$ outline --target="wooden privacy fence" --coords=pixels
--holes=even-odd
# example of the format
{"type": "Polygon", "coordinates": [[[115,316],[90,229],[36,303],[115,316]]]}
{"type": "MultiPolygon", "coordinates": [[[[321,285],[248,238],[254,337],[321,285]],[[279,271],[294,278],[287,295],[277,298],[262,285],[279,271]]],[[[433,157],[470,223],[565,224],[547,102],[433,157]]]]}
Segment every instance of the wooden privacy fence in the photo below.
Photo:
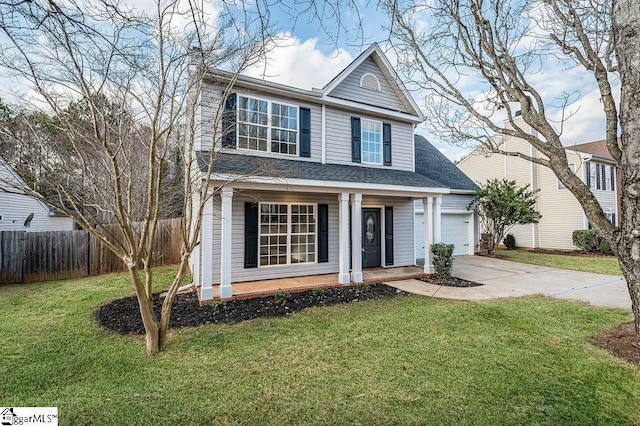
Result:
{"type": "MultiPolygon", "coordinates": [[[[125,264],[98,240],[86,231],[56,231],[44,232],[0,231],[0,284],[35,282],[97,275],[127,270],[125,264]]],[[[181,235],[181,219],[166,219],[158,222],[155,239],[153,266],[180,263],[181,235]]],[[[114,235],[118,235],[114,225],[113,230],[114,235]]]]}

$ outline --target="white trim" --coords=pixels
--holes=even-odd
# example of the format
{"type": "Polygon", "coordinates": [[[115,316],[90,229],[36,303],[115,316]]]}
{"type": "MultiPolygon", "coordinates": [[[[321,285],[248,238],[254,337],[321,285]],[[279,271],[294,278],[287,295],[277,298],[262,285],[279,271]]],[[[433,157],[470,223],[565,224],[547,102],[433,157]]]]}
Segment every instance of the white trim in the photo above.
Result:
{"type": "Polygon", "coordinates": [[[370,164],[375,165],[382,166],[384,162],[383,156],[384,156],[383,123],[382,121],[373,119],[360,117],[360,130],[361,162],[363,164],[370,164]],[[370,162],[364,160],[364,140],[363,136],[364,128],[363,123],[364,121],[379,124],[380,128],[380,137],[379,150],[380,162],[370,162]]]}
{"type": "Polygon", "coordinates": [[[361,76],[359,84],[361,89],[362,88],[369,90],[381,92],[381,85],[379,80],[377,76],[376,77],[373,73],[367,72],[361,76]],[[377,86],[377,89],[373,89],[368,87],[365,87],[363,84],[365,77],[372,77],[375,82],[377,86]]]}
{"type": "Polygon", "coordinates": [[[230,298],[232,295],[232,245],[233,237],[232,233],[233,227],[233,210],[232,206],[233,196],[233,187],[223,187],[221,191],[221,231],[220,238],[221,244],[220,279],[219,294],[220,298],[230,298]]]}
{"type": "Polygon", "coordinates": [[[209,300],[213,299],[213,266],[214,262],[213,255],[213,198],[209,196],[205,200],[205,207],[204,205],[200,234],[201,254],[199,264],[200,264],[201,286],[201,300],[209,300]]]}
{"type": "MultiPolygon", "coordinates": [[[[318,203],[298,202],[288,202],[267,201],[258,203],[258,268],[263,269],[286,266],[287,267],[295,267],[298,265],[314,265],[318,263],[318,203]],[[286,243],[287,251],[286,255],[287,259],[287,263],[283,264],[261,265],[260,255],[262,231],[261,226],[262,224],[261,219],[262,211],[261,207],[264,205],[287,205],[287,226],[286,243]],[[291,263],[291,248],[292,224],[291,219],[292,211],[291,207],[294,205],[299,206],[314,206],[315,227],[314,250],[314,262],[305,262],[291,263]]],[[[301,235],[299,233],[295,235],[301,235]]]]}
{"type": "Polygon", "coordinates": [[[326,105],[322,103],[321,110],[321,163],[324,164],[326,163],[326,105]]]}
{"type": "Polygon", "coordinates": [[[252,94],[246,94],[242,92],[237,92],[236,109],[236,120],[235,124],[236,128],[236,137],[235,146],[237,150],[251,152],[261,152],[271,154],[279,154],[287,158],[300,157],[300,106],[298,105],[279,101],[272,98],[266,98],[252,94]],[[266,138],[267,151],[257,149],[245,148],[239,146],[240,133],[239,128],[241,122],[239,118],[240,102],[239,97],[265,102],[267,103],[267,124],[265,125],[243,121],[242,123],[263,128],[266,127],[267,139],[266,138]],[[295,154],[276,152],[272,151],[272,129],[288,131],[294,131],[291,129],[273,126],[273,117],[272,107],[274,103],[280,105],[296,109],[296,113],[295,117],[297,126],[295,130],[296,134],[296,143],[295,141],[296,150],[295,154]]]}
{"type": "Polygon", "coordinates": [[[434,268],[432,264],[432,257],[431,248],[433,221],[433,204],[432,197],[423,197],[424,219],[424,223],[423,232],[425,248],[424,268],[424,272],[428,274],[434,273],[434,268]]]}
{"type": "Polygon", "coordinates": [[[443,194],[449,194],[449,188],[444,188],[409,186],[355,182],[314,180],[302,179],[294,179],[235,175],[233,174],[215,174],[211,176],[211,180],[228,182],[233,181],[236,188],[242,187],[249,188],[251,184],[274,185],[284,191],[289,191],[293,189],[288,186],[302,187],[295,190],[315,192],[313,188],[319,188],[316,192],[327,192],[328,188],[339,190],[357,190],[362,193],[379,194],[386,192],[391,192],[391,195],[403,192],[403,196],[421,198],[428,195],[443,194]]]}
{"type": "Polygon", "coordinates": [[[327,99],[327,94],[332,91],[342,82],[358,67],[369,57],[375,54],[378,59],[382,62],[383,68],[382,72],[386,71],[396,85],[396,89],[409,103],[419,119],[418,123],[423,122],[426,118],[415,101],[411,96],[386,57],[376,42],[367,49],[363,52],[350,64],[335,77],[322,89],[323,95],[323,99],[327,99]]]}
{"type": "Polygon", "coordinates": [[[347,108],[354,112],[363,113],[370,113],[395,118],[399,120],[407,121],[414,124],[419,124],[423,122],[424,118],[418,116],[392,110],[358,102],[337,98],[332,98],[324,95],[320,100],[330,106],[339,106],[347,108]]]}
{"type": "Polygon", "coordinates": [[[349,193],[344,192],[339,194],[338,193],[339,237],[339,269],[338,282],[341,284],[349,284],[351,280],[349,270],[349,258],[350,260],[349,246],[349,193]]]}
{"type": "MultiPolygon", "coordinates": [[[[536,165],[532,162],[530,162],[530,170],[531,190],[536,192],[537,186],[535,180],[535,171],[534,166],[536,165]]],[[[532,248],[536,248],[536,224],[531,222],[532,240],[532,248]]],[[[535,159],[535,154],[533,145],[530,145],[530,157],[535,159]]],[[[538,197],[536,197],[534,206],[538,206],[538,197]]]]}
{"type": "Polygon", "coordinates": [[[363,282],[362,263],[362,193],[351,194],[351,214],[352,218],[351,223],[351,264],[352,268],[351,277],[351,281],[358,283],[359,282],[363,282]]]}

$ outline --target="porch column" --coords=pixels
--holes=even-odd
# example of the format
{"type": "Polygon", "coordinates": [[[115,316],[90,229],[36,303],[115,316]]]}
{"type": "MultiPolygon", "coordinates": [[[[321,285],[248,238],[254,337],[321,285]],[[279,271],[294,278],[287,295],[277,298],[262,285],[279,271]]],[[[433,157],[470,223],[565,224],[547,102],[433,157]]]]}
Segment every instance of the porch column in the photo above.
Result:
{"type": "Polygon", "coordinates": [[[202,300],[209,300],[213,299],[213,265],[214,261],[213,256],[213,198],[209,197],[205,202],[202,219],[200,234],[200,257],[197,263],[200,267],[200,271],[194,271],[195,274],[201,273],[201,284],[200,291],[202,300]]]}
{"type": "Polygon", "coordinates": [[[442,226],[441,217],[441,212],[442,198],[443,197],[439,196],[434,198],[434,202],[433,225],[433,242],[436,243],[442,242],[441,233],[441,224],[442,226]]]}
{"type": "Polygon", "coordinates": [[[349,265],[349,219],[348,215],[349,197],[349,193],[342,193],[338,195],[339,209],[339,271],[338,282],[341,284],[350,284],[349,265]]]}
{"type": "Polygon", "coordinates": [[[352,213],[351,240],[352,253],[351,260],[352,264],[351,281],[358,283],[363,282],[362,263],[362,194],[357,193],[351,195],[351,215],[352,213]]]}
{"type": "Polygon", "coordinates": [[[424,221],[425,219],[424,228],[425,256],[424,272],[428,274],[434,273],[434,269],[432,263],[432,257],[431,248],[433,233],[433,221],[434,215],[433,210],[433,197],[427,197],[423,199],[424,213],[424,221]]]}
{"type": "Polygon", "coordinates": [[[220,284],[220,298],[228,298],[232,296],[232,276],[231,272],[232,264],[232,208],[233,188],[229,187],[223,187],[221,193],[221,243],[220,284]]]}

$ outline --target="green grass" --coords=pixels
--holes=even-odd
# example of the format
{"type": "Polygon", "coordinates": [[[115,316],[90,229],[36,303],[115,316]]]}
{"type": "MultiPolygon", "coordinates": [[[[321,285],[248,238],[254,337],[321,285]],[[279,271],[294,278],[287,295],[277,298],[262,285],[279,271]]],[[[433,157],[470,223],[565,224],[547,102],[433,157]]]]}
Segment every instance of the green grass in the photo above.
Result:
{"type": "MultiPolygon", "coordinates": [[[[59,406],[61,424],[380,424],[632,424],[640,419],[640,385],[638,370],[587,344],[588,337],[628,319],[628,314],[619,310],[590,308],[576,303],[539,297],[478,303],[455,302],[414,296],[306,310],[286,318],[256,320],[234,325],[210,325],[173,332],[168,349],[157,357],[146,357],[141,337],[121,337],[97,327],[92,313],[102,302],[130,293],[126,275],[112,275],[95,278],[0,287],[0,378],[0,400],[4,406],[59,406]]],[[[167,283],[172,269],[159,269],[156,278],[167,283]]]]}
{"type": "Polygon", "coordinates": [[[578,256],[538,253],[525,250],[509,250],[499,249],[495,251],[499,258],[506,260],[543,266],[602,274],[615,275],[623,276],[616,257],[592,256],[578,256]]]}

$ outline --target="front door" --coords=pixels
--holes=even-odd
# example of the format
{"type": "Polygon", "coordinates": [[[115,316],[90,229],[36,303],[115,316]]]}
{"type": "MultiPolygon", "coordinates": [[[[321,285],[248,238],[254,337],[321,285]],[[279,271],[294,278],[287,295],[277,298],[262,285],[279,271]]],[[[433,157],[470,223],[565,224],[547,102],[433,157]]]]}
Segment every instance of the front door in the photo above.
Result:
{"type": "Polygon", "coordinates": [[[380,234],[381,230],[380,223],[380,209],[364,208],[362,211],[362,243],[363,251],[362,268],[372,268],[381,266],[381,239],[380,234]]]}

